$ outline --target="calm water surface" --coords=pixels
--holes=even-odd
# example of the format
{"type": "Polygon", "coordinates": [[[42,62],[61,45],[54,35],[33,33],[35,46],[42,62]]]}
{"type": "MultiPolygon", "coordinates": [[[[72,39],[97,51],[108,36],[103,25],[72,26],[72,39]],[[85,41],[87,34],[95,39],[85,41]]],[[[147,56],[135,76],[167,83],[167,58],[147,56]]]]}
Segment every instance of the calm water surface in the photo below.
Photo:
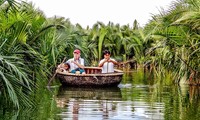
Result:
{"type": "Polygon", "coordinates": [[[167,80],[153,80],[150,75],[142,73],[134,72],[125,74],[122,82],[118,87],[110,88],[88,88],[60,87],[56,100],[57,107],[61,108],[61,112],[57,114],[61,119],[72,120],[132,120],[130,119],[137,120],[158,120],[167,119],[171,120],[184,119],[199,119],[200,113],[194,111],[200,111],[199,107],[194,107],[199,105],[199,87],[180,86],[171,84],[167,80]]]}
{"type": "Polygon", "coordinates": [[[162,79],[157,79],[153,78],[151,74],[138,71],[130,72],[124,74],[122,82],[120,83],[118,87],[102,88],[88,88],[66,87],[53,87],[51,92],[47,89],[45,87],[40,90],[34,98],[40,101],[37,106],[33,109],[24,109],[19,111],[3,109],[0,110],[0,119],[11,120],[25,120],[29,119],[34,120],[163,120],[196,120],[200,119],[200,87],[196,86],[192,86],[182,85],[181,86],[172,84],[170,78],[162,79]]]}

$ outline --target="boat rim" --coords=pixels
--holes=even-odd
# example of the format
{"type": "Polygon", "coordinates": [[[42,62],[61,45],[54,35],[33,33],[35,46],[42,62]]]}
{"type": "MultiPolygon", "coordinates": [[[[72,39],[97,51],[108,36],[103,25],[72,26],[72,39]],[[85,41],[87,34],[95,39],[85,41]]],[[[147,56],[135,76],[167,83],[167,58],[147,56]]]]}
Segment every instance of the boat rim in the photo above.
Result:
{"type": "MultiPolygon", "coordinates": [[[[90,74],[79,74],[69,73],[58,71],[57,73],[62,75],[71,76],[110,76],[123,75],[124,74],[122,70],[116,69],[114,69],[114,72],[110,73],[104,73],[90,74]]],[[[87,69],[101,69],[101,67],[84,67],[87,69]]]]}

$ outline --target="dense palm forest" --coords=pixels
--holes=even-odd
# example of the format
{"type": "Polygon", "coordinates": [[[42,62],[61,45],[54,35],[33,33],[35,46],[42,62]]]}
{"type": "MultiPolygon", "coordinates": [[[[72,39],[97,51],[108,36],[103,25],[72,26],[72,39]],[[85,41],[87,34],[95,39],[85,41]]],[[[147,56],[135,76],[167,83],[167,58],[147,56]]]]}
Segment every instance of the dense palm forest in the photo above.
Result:
{"type": "Polygon", "coordinates": [[[115,59],[121,62],[134,61],[136,68],[147,68],[151,71],[158,77],[165,77],[166,73],[171,73],[171,80],[175,83],[183,82],[194,85],[198,85],[200,81],[200,0],[178,0],[173,2],[168,10],[161,10],[159,14],[152,16],[152,19],[144,27],[140,27],[137,20],[133,21],[133,28],[128,25],[113,24],[111,21],[107,24],[100,22],[98,22],[91,27],[83,28],[78,24],[74,25],[70,23],[70,20],[62,17],[57,17],[47,18],[42,11],[35,9],[32,3],[23,2],[19,3],[14,0],[2,0],[0,3],[0,99],[1,105],[13,106],[17,108],[21,106],[31,106],[35,103],[29,99],[29,98],[34,96],[34,92],[38,87],[38,81],[43,82],[45,86],[46,84],[53,73],[53,69],[61,62],[64,57],[68,58],[72,57],[72,51],[76,48],[81,50],[87,66],[96,66],[102,55],[102,50],[109,49],[115,59]]]}

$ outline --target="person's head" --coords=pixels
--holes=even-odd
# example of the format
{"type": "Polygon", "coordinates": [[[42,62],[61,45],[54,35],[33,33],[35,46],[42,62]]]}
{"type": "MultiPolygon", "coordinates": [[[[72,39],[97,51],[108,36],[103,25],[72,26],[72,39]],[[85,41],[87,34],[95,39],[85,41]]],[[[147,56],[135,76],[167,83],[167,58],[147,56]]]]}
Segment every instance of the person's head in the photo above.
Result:
{"type": "Polygon", "coordinates": [[[110,54],[111,54],[109,50],[105,50],[104,52],[103,50],[103,54],[105,59],[109,59],[110,58],[110,54]]]}
{"type": "Polygon", "coordinates": [[[75,60],[76,58],[76,60],[80,58],[80,55],[81,53],[79,49],[75,49],[73,53],[74,57],[75,60]]]}
{"type": "Polygon", "coordinates": [[[63,66],[64,69],[66,70],[70,69],[70,64],[68,63],[64,63],[63,66]]]}

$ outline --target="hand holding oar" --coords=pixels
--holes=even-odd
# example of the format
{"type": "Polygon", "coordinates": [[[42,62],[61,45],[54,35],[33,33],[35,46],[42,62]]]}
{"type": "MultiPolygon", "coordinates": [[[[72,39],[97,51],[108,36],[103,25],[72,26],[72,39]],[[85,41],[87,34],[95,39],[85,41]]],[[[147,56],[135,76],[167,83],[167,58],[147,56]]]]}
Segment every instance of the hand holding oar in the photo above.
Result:
{"type": "MultiPolygon", "coordinates": [[[[59,68],[57,68],[53,76],[52,77],[49,81],[47,86],[50,86],[51,81],[54,79],[57,73],[57,69],[59,68]]],[[[63,63],[66,59],[66,57],[65,57],[62,62],[63,63]]]]}

